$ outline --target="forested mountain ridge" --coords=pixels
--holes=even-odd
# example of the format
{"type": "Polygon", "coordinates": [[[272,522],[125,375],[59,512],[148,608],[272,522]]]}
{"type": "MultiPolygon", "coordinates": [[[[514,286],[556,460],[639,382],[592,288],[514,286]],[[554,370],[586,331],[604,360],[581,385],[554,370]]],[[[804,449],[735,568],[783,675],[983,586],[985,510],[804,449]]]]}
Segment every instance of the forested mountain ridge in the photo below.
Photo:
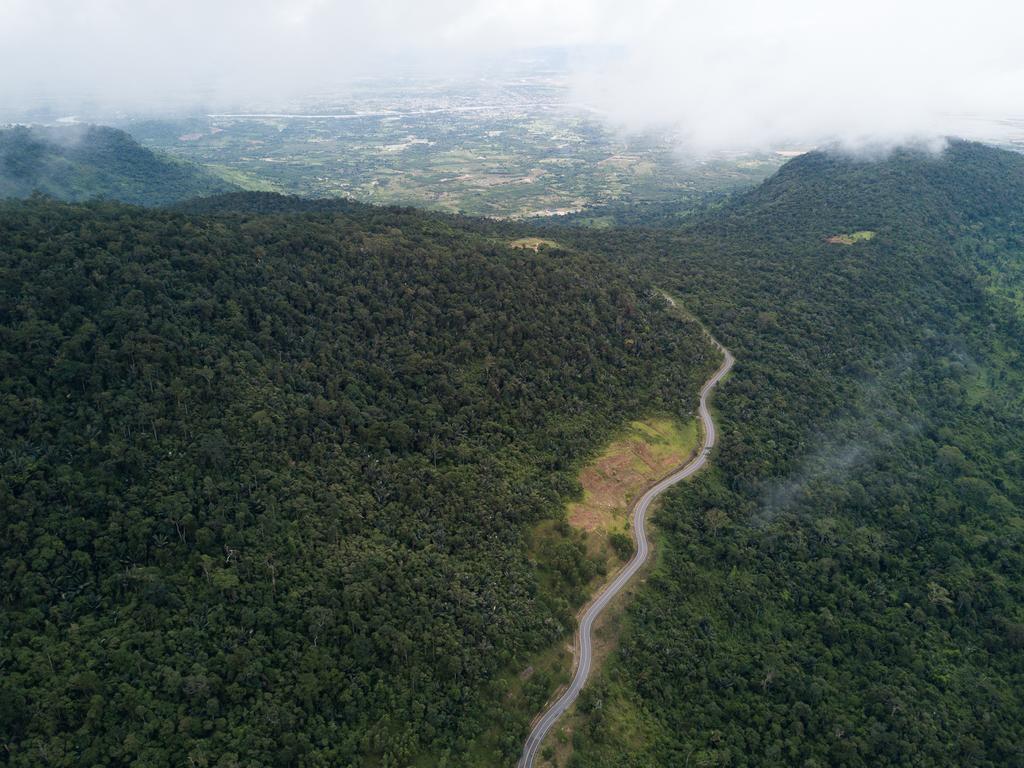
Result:
{"type": "Polygon", "coordinates": [[[802,208],[802,214],[783,224],[790,228],[819,225],[825,221],[834,226],[855,227],[858,222],[875,221],[935,226],[943,234],[950,234],[965,222],[979,218],[1020,212],[1023,203],[1020,196],[1024,183],[1024,155],[960,140],[950,140],[940,153],[921,149],[897,149],[882,157],[844,153],[840,151],[816,151],[794,158],[763,184],[734,198],[724,211],[705,218],[703,223],[722,226],[790,213],[802,208]]]}
{"type": "Polygon", "coordinates": [[[392,206],[385,208],[344,198],[306,198],[281,194],[273,192],[236,191],[211,196],[185,200],[172,206],[173,211],[195,214],[261,214],[308,213],[335,214],[386,210],[394,214],[400,211],[412,212],[422,218],[456,218],[442,214],[425,212],[417,209],[392,206]]]}
{"type": "Polygon", "coordinates": [[[676,232],[638,231],[577,235],[578,248],[602,248],[676,292],[737,355],[737,368],[716,399],[722,422],[721,444],[711,472],[672,494],[654,520],[662,533],[663,562],[629,611],[629,627],[616,660],[580,704],[584,715],[576,725],[572,766],[733,766],[1024,765],[1024,396],[1024,326],[1013,302],[1024,287],[1020,266],[1024,261],[1024,156],[955,141],[940,155],[901,151],[873,162],[825,152],[798,157],[759,188],[676,232]]]}
{"type": "MultiPolygon", "coordinates": [[[[592,574],[581,543],[567,533],[546,568],[554,586],[543,590],[522,546],[525,525],[562,512],[580,462],[625,420],[655,410],[687,415],[715,355],[696,328],[673,318],[648,284],[602,258],[567,251],[518,251],[432,216],[360,206],[345,213],[200,215],[98,203],[71,205],[34,199],[0,204],[0,421],[6,439],[0,457],[0,670],[0,742],[10,765],[408,765],[426,751],[456,766],[463,743],[480,731],[491,677],[515,659],[568,633],[573,611],[564,596],[592,574]]],[[[531,712],[510,713],[505,756],[512,760],[531,712]]]]}
{"type": "Polygon", "coordinates": [[[150,206],[164,205],[199,196],[227,192],[236,187],[199,167],[158,155],[140,145],[128,134],[113,128],[89,125],[74,125],[61,127],[17,126],[0,130],[0,198],[12,197],[23,198],[37,192],[63,200],[78,201],[100,198],[150,206]]]}

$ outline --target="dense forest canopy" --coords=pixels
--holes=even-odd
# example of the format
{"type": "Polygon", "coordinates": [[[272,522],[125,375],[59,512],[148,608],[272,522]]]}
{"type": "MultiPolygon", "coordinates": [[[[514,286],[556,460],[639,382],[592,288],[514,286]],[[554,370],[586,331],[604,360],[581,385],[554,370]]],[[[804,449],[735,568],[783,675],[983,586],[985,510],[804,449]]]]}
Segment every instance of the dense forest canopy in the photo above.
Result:
{"type": "MultiPolygon", "coordinates": [[[[618,652],[581,698],[572,766],[1024,766],[1024,157],[956,141],[940,157],[905,150],[872,161],[819,151],[795,159],[762,186],[699,213],[657,207],[614,212],[607,230],[489,221],[263,194],[228,194],[152,211],[111,203],[68,205],[38,198],[0,204],[0,415],[6,440],[0,451],[0,744],[10,765],[460,765],[468,746],[501,708],[488,682],[567,636],[581,585],[593,573],[578,538],[566,530],[545,562],[529,561],[523,533],[532,522],[560,515],[582,461],[628,419],[659,410],[686,416],[717,356],[694,326],[672,318],[654,288],[673,292],[737,354],[737,367],[716,396],[722,432],[711,470],[669,493],[656,517],[659,562],[632,605],[618,652]],[[511,238],[542,233],[563,247],[508,249],[511,238]]],[[[513,764],[532,712],[509,712],[494,765],[513,764]]]]}
{"type": "Polygon", "coordinates": [[[737,354],[737,369],[717,397],[723,432],[714,470],[671,495],[656,518],[664,548],[662,564],[630,610],[629,629],[613,665],[583,700],[584,722],[575,733],[572,766],[737,766],[1024,765],[1024,325],[1020,299],[1024,290],[1024,156],[955,141],[941,157],[902,150],[878,162],[819,152],[792,161],[767,183],[684,229],[579,235],[576,245],[605,250],[677,291],[737,354]]]}
{"type": "Polygon", "coordinates": [[[149,206],[165,205],[198,196],[227,192],[235,187],[200,167],[159,155],[141,146],[128,134],[113,128],[88,125],[53,126],[16,126],[0,130],[0,198],[22,198],[38,193],[69,201],[82,201],[99,198],[149,206]]]}
{"type": "MultiPolygon", "coordinates": [[[[526,524],[561,514],[580,463],[624,421],[654,410],[689,415],[699,382],[717,358],[696,327],[674,318],[648,282],[599,257],[565,251],[525,252],[426,214],[335,203],[343,212],[295,213],[298,203],[254,194],[209,204],[218,214],[153,211],[114,204],[66,205],[40,199],[0,204],[0,420],[5,438],[0,459],[0,671],[0,737],[5,763],[22,766],[137,765],[407,765],[425,751],[453,765],[490,705],[486,683],[514,660],[565,636],[573,621],[568,595],[586,564],[579,542],[569,536],[557,544],[543,589],[522,544],[526,524]]],[[[500,761],[513,759],[532,712],[513,713],[500,761]]]]}

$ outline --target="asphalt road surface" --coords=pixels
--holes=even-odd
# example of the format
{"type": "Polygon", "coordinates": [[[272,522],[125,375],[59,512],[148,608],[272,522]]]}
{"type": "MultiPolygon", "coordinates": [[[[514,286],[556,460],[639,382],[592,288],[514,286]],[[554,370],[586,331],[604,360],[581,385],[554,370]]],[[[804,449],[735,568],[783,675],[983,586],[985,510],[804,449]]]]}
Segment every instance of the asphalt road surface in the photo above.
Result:
{"type": "MultiPolygon", "coordinates": [[[[716,441],[716,427],[708,406],[709,397],[715,386],[733,368],[734,358],[730,352],[712,337],[713,344],[724,354],[723,364],[703,386],[700,393],[699,414],[703,428],[703,444],[698,454],[689,462],[647,490],[633,506],[633,527],[637,548],[633,557],[587,608],[579,624],[576,641],[578,660],[574,676],[569,686],[535,723],[525,745],[517,768],[532,768],[545,737],[556,722],[575,701],[590,675],[592,663],[592,631],[595,621],[606,607],[648,560],[649,546],[645,528],[645,518],[651,503],[668,488],[699,471],[708,462],[710,453],[716,441]]],[[[671,298],[667,297],[671,304],[675,305],[671,298]]]]}

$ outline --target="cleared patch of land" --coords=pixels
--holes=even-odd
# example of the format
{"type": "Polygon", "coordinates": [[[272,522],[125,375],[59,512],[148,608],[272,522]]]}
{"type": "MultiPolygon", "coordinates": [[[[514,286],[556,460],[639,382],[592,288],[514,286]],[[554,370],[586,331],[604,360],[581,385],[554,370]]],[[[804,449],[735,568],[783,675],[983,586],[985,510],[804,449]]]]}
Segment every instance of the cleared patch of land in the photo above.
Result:
{"type": "MultiPolygon", "coordinates": [[[[567,509],[567,520],[571,528],[584,538],[587,558],[598,564],[598,573],[589,586],[589,594],[593,595],[623,563],[631,557],[635,548],[629,511],[633,502],[648,487],[688,461],[697,449],[699,438],[696,419],[683,425],[673,418],[657,417],[629,423],[602,453],[584,467],[579,476],[584,496],[580,501],[570,503],[567,509]]],[[[632,593],[634,585],[627,588],[602,616],[596,627],[594,650],[595,670],[603,659],[617,644],[619,614],[623,596],[632,593]]]]}
{"type": "Polygon", "coordinates": [[[851,233],[835,235],[827,238],[827,242],[834,244],[851,245],[860,242],[871,240],[876,236],[877,232],[869,230],[864,230],[851,233]]]}
{"type": "Polygon", "coordinates": [[[570,505],[567,518],[572,526],[589,532],[606,531],[628,527],[627,511],[630,503],[645,487],[685,462],[697,445],[697,430],[695,421],[684,427],[668,417],[632,422],[607,449],[581,472],[580,481],[583,488],[583,499],[570,505]]]}
{"type": "Polygon", "coordinates": [[[560,244],[553,240],[535,237],[525,237],[510,241],[509,246],[513,248],[524,249],[529,249],[538,252],[541,246],[553,248],[562,248],[560,244]]]}
{"type": "Polygon", "coordinates": [[[209,164],[208,169],[224,180],[234,184],[247,191],[272,192],[282,192],[283,190],[272,182],[248,172],[224,165],[209,164]]]}

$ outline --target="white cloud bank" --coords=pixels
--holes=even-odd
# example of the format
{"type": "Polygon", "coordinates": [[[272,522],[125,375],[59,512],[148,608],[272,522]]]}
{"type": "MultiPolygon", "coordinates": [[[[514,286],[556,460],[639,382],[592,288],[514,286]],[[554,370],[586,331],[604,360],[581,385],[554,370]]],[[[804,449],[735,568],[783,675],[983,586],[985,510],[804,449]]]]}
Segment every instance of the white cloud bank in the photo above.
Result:
{"type": "Polygon", "coordinates": [[[957,122],[963,115],[1024,118],[1024,3],[1019,0],[927,1],[735,0],[614,0],[180,0],[0,0],[0,105],[26,105],[43,96],[73,109],[84,102],[125,109],[196,105],[200,99],[226,106],[256,97],[288,98],[313,93],[348,79],[384,71],[400,59],[437,72],[471,74],[474,57],[544,45],[614,45],[619,54],[575,74],[576,97],[604,112],[612,123],[629,130],[672,127],[687,146],[698,151],[841,141],[853,145],[970,132],[971,123],[957,122]]]}
{"type": "Polygon", "coordinates": [[[1024,2],[911,2],[867,0],[856,3],[792,0],[776,3],[736,2],[665,4],[651,27],[638,31],[626,47],[626,56],[601,75],[583,80],[584,96],[626,127],[675,126],[686,143],[698,150],[836,141],[855,146],[927,138],[949,132],[970,132],[972,123],[963,116],[1024,117],[1024,2]]]}

